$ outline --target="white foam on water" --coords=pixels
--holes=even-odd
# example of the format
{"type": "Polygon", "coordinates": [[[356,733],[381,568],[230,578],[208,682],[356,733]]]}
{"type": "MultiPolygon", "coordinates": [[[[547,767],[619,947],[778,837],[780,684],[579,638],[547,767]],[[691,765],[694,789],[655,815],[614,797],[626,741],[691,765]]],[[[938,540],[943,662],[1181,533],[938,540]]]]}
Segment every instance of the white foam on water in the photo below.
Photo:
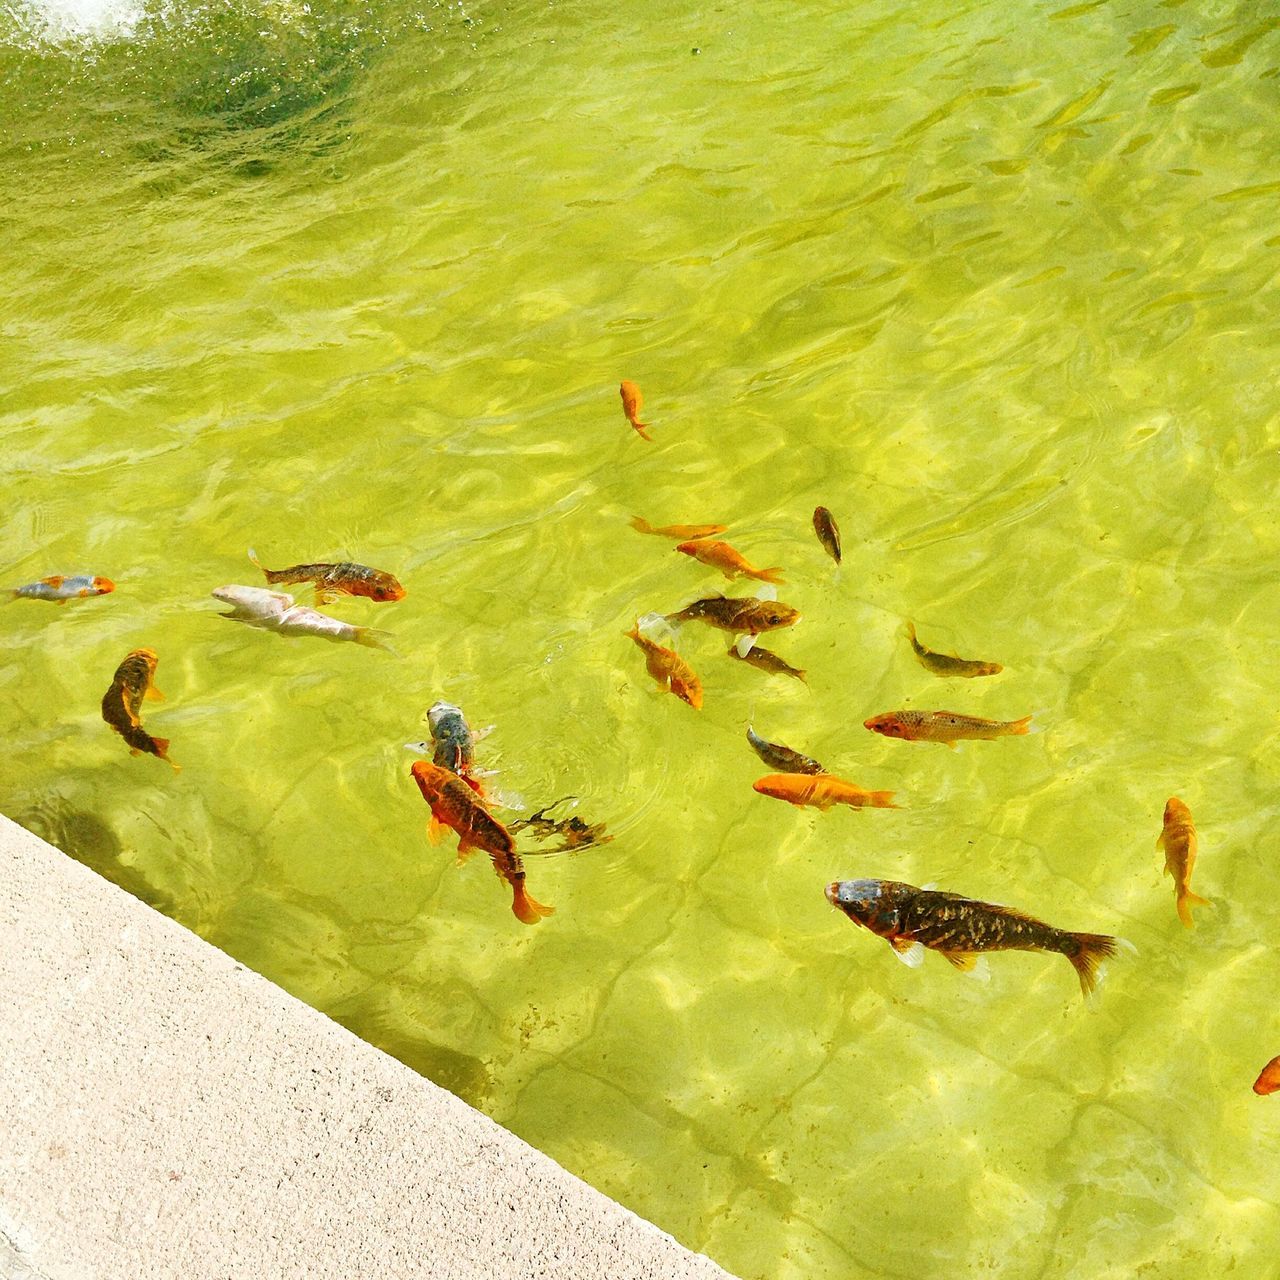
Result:
{"type": "Polygon", "coordinates": [[[111,39],[130,35],[143,12],[142,0],[30,0],[25,4],[14,7],[35,31],[46,39],[57,40],[83,38],[111,39]]]}

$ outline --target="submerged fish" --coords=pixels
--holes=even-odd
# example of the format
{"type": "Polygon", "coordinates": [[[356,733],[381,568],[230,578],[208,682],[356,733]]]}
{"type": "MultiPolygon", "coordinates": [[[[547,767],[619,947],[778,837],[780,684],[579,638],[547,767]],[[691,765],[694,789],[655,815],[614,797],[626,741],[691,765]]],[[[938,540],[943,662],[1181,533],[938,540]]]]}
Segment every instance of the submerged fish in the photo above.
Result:
{"type": "Polygon", "coordinates": [[[757,569],[750,565],[742,555],[727,542],[705,539],[685,541],[675,547],[676,551],[690,556],[702,563],[719,570],[730,580],[740,575],[775,584],[783,582],[780,567],[757,569]]]}
{"type": "Polygon", "coordinates": [[[433,843],[439,841],[442,826],[457,832],[459,863],[477,848],[488,854],[497,874],[510,885],[513,893],[512,911],[523,924],[536,924],[544,917],[554,913],[554,908],[538,903],[528,894],[524,867],[509,831],[491,815],[472,789],[452,771],[426,761],[417,761],[411,767],[411,773],[432,813],[430,832],[433,843]]]}
{"type": "Polygon", "coordinates": [[[829,510],[822,506],[817,506],[813,514],[813,525],[819,541],[838,566],[841,562],[841,547],[839,530],[834,518],[829,510]]]}
{"type": "Polygon", "coordinates": [[[472,770],[474,755],[474,736],[459,707],[439,699],[428,709],[427,717],[433,743],[433,763],[462,776],[468,775],[472,770]]]}
{"type": "Polygon", "coordinates": [[[227,585],[210,592],[214,598],[231,605],[232,609],[220,617],[287,635],[311,635],[339,642],[346,641],[391,651],[386,633],[372,628],[354,626],[308,607],[296,605],[291,594],[238,585],[227,585]]]}
{"type": "Polygon", "coordinates": [[[137,649],[130,652],[117,668],[111,685],[102,698],[101,711],[104,721],[126,741],[133,755],[145,753],[167,761],[177,772],[181,767],[168,758],[169,739],[152,737],[142,728],[139,712],[144,699],[162,700],[164,695],[154,686],[153,679],[158,660],[156,653],[149,649],[137,649]]]}
{"type": "Polygon", "coordinates": [[[405,590],[396,578],[389,573],[362,565],[348,562],[301,564],[278,570],[270,570],[261,564],[254,550],[250,548],[248,554],[251,561],[263,571],[268,585],[314,582],[316,602],[328,604],[342,595],[362,596],[377,601],[399,601],[405,594],[405,590]]]}
{"type": "Polygon", "coordinates": [[[10,589],[10,599],[36,599],[64,604],[71,599],[92,597],[110,593],[115,590],[115,585],[111,579],[99,576],[81,575],[72,576],[52,575],[38,581],[10,589]]]}
{"type": "Polygon", "coordinates": [[[788,772],[767,775],[753,783],[753,790],[760,794],[786,801],[798,807],[813,806],[825,811],[838,803],[855,808],[867,807],[899,808],[893,801],[894,791],[869,791],[830,774],[820,773],[803,776],[788,772]]]}
{"type": "Polygon", "coordinates": [[[1174,878],[1176,907],[1180,919],[1186,928],[1194,927],[1191,909],[1192,905],[1211,905],[1210,901],[1190,891],[1190,881],[1197,854],[1197,835],[1192,816],[1187,806],[1176,796],[1167,801],[1163,816],[1163,829],[1156,842],[1156,847],[1166,852],[1164,872],[1174,878]]]}
{"type": "Polygon", "coordinates": [[[912,648],[923,665],[937,675],[969,678],[996,675],[1004,669],[1000,664],[976,660],[968,660],[935,652],[926,648],[919,643],[913,623],[907,622],[907,630],[912,648]]]}
{"type": "Polygon", "coordinates": [[[650,425],[639,420],[643,399],[640,389],[635,383],[629,380],[623,380],[620,385],[619,390],[625,415],[628,421],[640,436],[648,441],[652,441],[652,437],[646,433],[650,425]]]}
{"type": "Polygon", "coordinates": [[[740,653],[734,645],[727,650],[729,656],[770,674],[783,675],[798,679],[803,682],[807,682],[807,671],[791,666],[777,654],[755,645],[745,654],[740,653]]]}
{"type": "Polygon", "coordinates": [[[1280,1091],[1280,1055],[1266,1064],[1253,1086],[1253,1091],[1260,1096],[1265,1096],[1280,1091]]]}
{"type": "Polygon", "coordinates": [[[980,739],[985,740],[1014,735],[1024,735],[1030,732],[1031,714],[1013,722],[1002,722],[945,711],[926,712],[915,710],[903,710],[880,715],[864,721],[864,727],[883,736],[915,741],[928,741],[939,742],[954,748],[956,741],[962,739],[980,739]]]}
{"type": "Polygon", "coordinates": [[[747,597],[729,597],[717,595],[695,601],[678,612],[666,615],[667,622],[675,622],[696,619],[727,631],[752,635],[792,625],[800,620],[800,613],[790,606],[780,602],[747,597]]]}
{"type": "Polygon", "coordinates": [[[1100,962],[1116,953],[1118,939],[1109,936],[1060,930],[1011,908],[970,899],[952,893],[920,889],[907,884],[885,880],[863,879],[829,883],[825,891],[828,901],[857,923],[888,942],[905,964],[920,965],[925,947],[940,952],[955,968],[972,969],[979,953],[997,950],[1026,950],[1062,953],[1076,969],[1083,992],[1087,997],[1096,985],[1100,962]]]}
{"type": "Polygon", "coordinates": [[[819,762],[784,745],[767,741],[754,732],[753,728],[748,724],[746,735],[749,743],[764,763],[776,770],[786,773],[815,775],[825,773],[825,769],[819,762]]]}
{"type": "Polygon", "coordinates": [[[659,644],[641,633],[638,622],[625,634],[639,646],[644,654],[648,673],[656,682],[695,709],[701,709],[703,702],[703,689],[701,681],[690,665],[673,650],[659,644]]]}
{"type": "Polygon", "coordinates": [[[640,516],[633,516],[630,521],[631,527],[642,533],[671,538],[682,541],[706,538],[725,532],[728,526],[718,524],[654,526],[640,516]]]}

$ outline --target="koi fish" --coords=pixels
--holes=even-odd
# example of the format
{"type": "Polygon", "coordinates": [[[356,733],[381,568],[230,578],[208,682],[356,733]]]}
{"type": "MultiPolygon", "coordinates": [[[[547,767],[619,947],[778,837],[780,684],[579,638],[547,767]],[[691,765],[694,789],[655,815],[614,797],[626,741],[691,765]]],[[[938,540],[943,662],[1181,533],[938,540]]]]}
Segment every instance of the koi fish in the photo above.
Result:
{"type": "Polygon", "coordinates": [[[746,733],[749,744],[765,764],[776,770],[784,773],[814,775],[825,774],[825,769],[819,762],[784,745],[767,741],[754,732],[749,724],[746,733]]]}
{"type": "Polygon", "coordinates": [[[1101,961],[1114,955],[1120,940],[1110,936],[1060,930],[1013,909],[935,890],[924,890],[903,883],[884,880],[862,879],[829,883],[825,892],[828,901],[855,922],[887,941],[901,960],[912,967],[922,964],[924,948],[940,952],[956,969],[971,970],[979,953],[997,950],[1029,950],[1064,954],[1076,970],[1085,997],[1096,987],[1101,961]]]}
{"type": "Polygon", "coordinates": [[[490,814],[473,790],[453,772],[433,763],[420,760],[411,765],[411,773],[432,813],[429,835],[433,843],[439,842],[443,826],[454,830],[459,837],[458,850],[459,864],[472,852],[479,848],[488,854],[497,874],[510,885],[513,893],[512,911],[523,924],[532,925],[554,912],[554,908],[538,903],[528,894],[524,867],[510,832],[490,814]]]}
{"type": "Polygon", "coordinates": [[[700,620],[726,631],[754,635],[767,631],[793,625],[800,620],[800,613],[790,606],[777,601],[769,601],[752,597],[730,597],[717,595],[695,601],[678,612],[666,615],[667,622],[677,622],[693,619],[700,620]]]}
{"type": "Polygon", "coordinates": [[[630,521],[631,527],[642,533],[671,538],[682,541],[706,538],[725,532],[729,526],[716,524],[694,525],[674,525],[658,527],[652,525],[640,516],[633,516],[630,521]]]}
{"type": "Polygon", "coordinates": [[[820,773],[803,776],[792,773],[775,773],[758,779],[753,785],[753,790],[760,794],[786,801],[797,807],[814,806],[825,812],[838,803],[855,808],[867,807],[899,808],[893,801],[894,791],[869,791],[827,773],[820,773]]]}
{"type": "Polygon", "coordinates": [[[1265,1096],[1280,1091],[1280,1055],[1270,1061],[1263,1069],[1253,1086],[1253,1091],[1260,1096],[1265,1096]]]}
{"type": "Polygon", "coordinates": [[[732,579],[741,575],[767,582],[778,584],[783,582],[780,567],[757,569],[750,565],[740,553],[728,543],[715,540],[689,540],[676,546],[676,551],[690,556],[702,563],[719,570],[728,578],[732,579]]]}
{"type": "Polygon", "coordinates": [[[727,652],[729,656],[770,674],[790,676],[807,683],[807,674],[805,670],[792,667],[777,654],[754,645],[746,654],[739,653],[736,647],[731,646],[727,652]]]}
{"type": "Polygon", "coordinates": [[[252,547],[248,552],[249,558],[264,574],[269,585],[310,582],[314,583],[316,603],[331,603],[341,595],[363,596],[376,601],[394,602],[404,598],[405,590],[396,578],[389,573],[362,565],[348,562],[301,564],[278,570],[268,570],[261,563],[252,547]]]}
{"type": "Polygon", "coordinates": [[[458,706],[439,700],[428,709],[427,716],[433,744],[432,762],[461,776],[479,795],[484,795],[478,780],[473,777],[474,737],[458,706]]]}
{"type": "Polygon", "coordinates": [[[937,653],[926,648],[919,643],[913,623],[907,622],[907,630],[912,648],[923,665],[937,675],[969,678],[996,675],[1004,668],[998,663],[962,659],[954,656],[937,653]]]}
{"type": "Polygon", "coordinates": [[[1211,905],[1211,901],[1193,893],[1190,889],[1190,881],[1197,854],[1197,835],[1190,810],[1179,798],[1173,797],[1168,800],[1164,810],[1162,831],[1156,842],[1156,847],[1166,852],[1164,872],[1174,878],[1176,907],[1180,919],[1186,928],[1194,927],[1191,910],[1192,905],[1211,905]]]}
{"type": "Polygon", "coordinates": [[[864,727],[883,736],[914,741],[930,741],[943,743],[953,749],[958,739],[992,739],[1013,735],[1025,735],[1030,732],[1031,714],[1013,722],[1002,722],[945,711],[926,712],[915,710],[903,710],[880,715],[864,721],[864,727]]]}
{"type": "Polygon", "coordinates": [[[841,547],[839,529],[830,511],[822,506],[817,506],[813,514],[813,525],[819,541],[838,566],[841,562],[841,547]]]}
{"type": "Polygon", "coordinates": [[[641,437],[647,441],[652,442],[652,437],[646,433],[650,425],[639,420],[643,399],[639,386],[630,380],[623,380],[620,385],[619,390],[625,415],[628,421],[641,437]]]}
{"type": "Polygon", "coordinates": [[[703,689],[701,681],[690,665],[674,650],[664,647],[640,633],[638,621],[634,627],[625,634],[639,646],[644,654],[648,673],[660,686],[667,689],[695,709],[701,709],[703,702],[703,689]]]}
{"type": "Polygon", "coordinates": [[[338,642],[347,641],[392,652],[385,632],[371,628],[354,626],[308,607],[295,604],[293,595],[254,587],[227,585],[210,592],[213,597],[232,606],[231,611],[218,616],[255,627],[274,631],[286,635],[312,635],[338,642]]]}
{"type": "Polygon", "coordinates": [[[21,598],[51,601],[63,606],[69,599],[92,597],[110,593],[116,589],[112,579],[100,576],[79,575],[75,576],[51,575],[38,581],[10,589],[10,600],[21,598]]]}
{"type": "Polygon", "coordinates": [[[137,649],[130,652],[117,668],[111,685],[102,698],[101,713],[107,725],[122,736],[134,755],[150,754],[171,764],[176,772],[181,767],[168,758],[169,739],[153,737],[142,728],[139,711],[144,699],[162,700],[164,695],[154,686],[153,679],[158,660],[156,653],[149,649],[137,649]]]}

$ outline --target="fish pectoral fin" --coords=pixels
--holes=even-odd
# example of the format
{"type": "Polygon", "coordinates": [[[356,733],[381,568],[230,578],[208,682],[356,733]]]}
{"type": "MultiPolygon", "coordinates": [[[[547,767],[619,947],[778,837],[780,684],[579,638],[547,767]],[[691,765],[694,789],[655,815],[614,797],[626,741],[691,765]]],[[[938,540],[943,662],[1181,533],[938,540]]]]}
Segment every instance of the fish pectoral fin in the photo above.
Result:
{"type": "Polygon", "coordinates": [[[457,860],[456,865],[460,867],[463,866],[478,847],[472,843],[465,837],[460,837],[457,852],[457,860]]]}
{"type": "Polygon", "coordinates": [[[159,701],[165,700],[165,695],[154,686],[149,686],[143,698],[159,701]]]}
{"type": "Polygon", "coordinates": [[[733,645],[740,658],[745,658],[749,653],[755,644],[757,637],[751,634],[743,634],[738,637],[733,645]]]}
{"type": "Polygon", "coordinates": [[[1155,843],[1155,849],[1163,849],[1165,846],[1165,836],[1163,830],[1158,836],[1155,843]]]}
{"type": "Polygon", "coordinates": [[[889,940],[894,953],[901,962],[909,967],[915,968],[922,966],[925,948],[922,943],[905,938],[898,938],[889,940]]]}
{"type": "Polygon", "coordinates": [[[958,951],[943,951],[942,954],[947,961],[956,968],[966,972],[974,970],[978,957],[977,953],[958,951]]]}
{"type": "Polygon", "coordinates": [[[433,816],[429,822],[427,828],[428,836],[429,840],[432,845],[437,845],[441,842],[445,828],[444,824],[441,823],[433,816]]]}

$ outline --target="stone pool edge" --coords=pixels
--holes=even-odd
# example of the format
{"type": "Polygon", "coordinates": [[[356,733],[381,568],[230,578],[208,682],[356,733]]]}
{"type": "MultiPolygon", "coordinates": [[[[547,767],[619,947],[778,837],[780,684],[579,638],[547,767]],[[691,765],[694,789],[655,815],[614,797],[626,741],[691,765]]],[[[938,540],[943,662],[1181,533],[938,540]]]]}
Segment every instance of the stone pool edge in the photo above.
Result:
{"type": "Polygon", "coordinates": [[[16,824],[0,815],[0,926],[4,952],[0,970],[0,1069],[0,1275],[21,1280],[109,1280],[124,1276],[185,1280],[441,1277],[493,1280],[530,1276],[732,1280],[726,1271],[597,1191],[491,1120],[16,824]]]}

